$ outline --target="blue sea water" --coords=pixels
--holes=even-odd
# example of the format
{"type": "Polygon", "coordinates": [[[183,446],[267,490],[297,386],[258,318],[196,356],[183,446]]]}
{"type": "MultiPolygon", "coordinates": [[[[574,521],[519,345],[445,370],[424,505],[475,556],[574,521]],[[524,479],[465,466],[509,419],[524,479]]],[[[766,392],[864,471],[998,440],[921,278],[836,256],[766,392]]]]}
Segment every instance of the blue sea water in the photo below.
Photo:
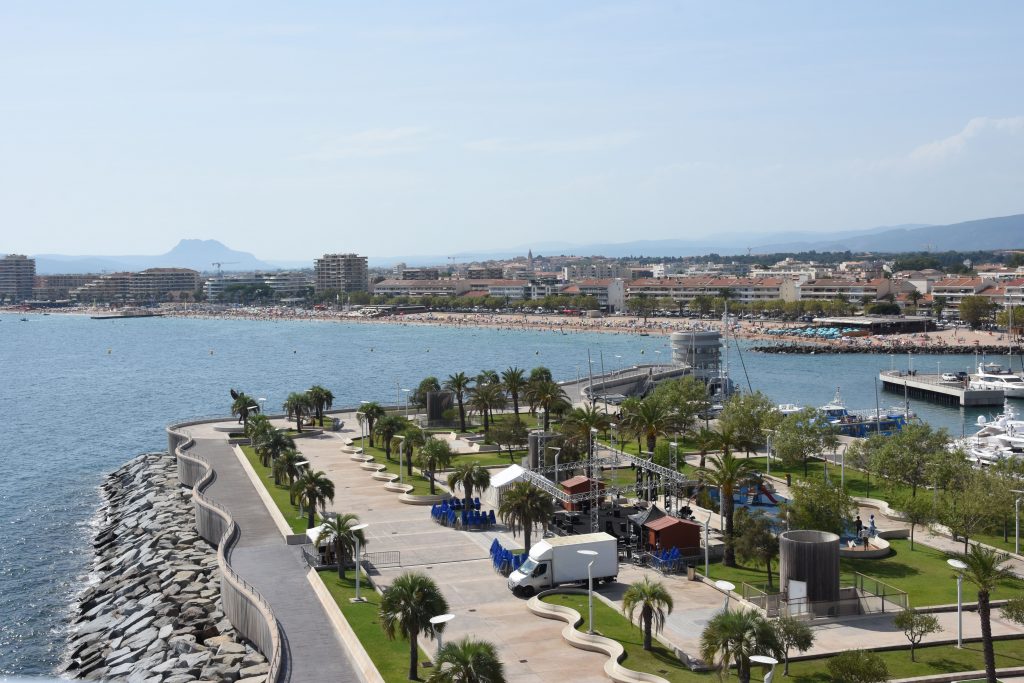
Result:
{"type": "MultiPolygon", "coordinates": [[[[98,321],[83,316],[2,314],[0,321],[0,522],[0,674],[47,674],[57,665],[63,644],[63,628],[74,593],[83,587],[90,560],[90,527],[99,502],[97,487],[105,475],[136,454],[166,448],[165,424],[182,418],[227,413],[232,387],[266,399],[268,409],[277,409],[287,394],[319,383],[333,390],[337,406],[356,405],[361,399],[395,403],[403,388],[412,388],[426,375],[446,376],[452,372],[546,365],[559,380],[587,374],[589,348],[597,373],[602,359],[606,369],[669,359],[668,338],[619,334],[546,332],[299,321],[204,320],[157,318],[98,321]]],[[[828,401],[839,385],[849,407],[874,407],[876,371],[907,360],[867,355],[773,355],[731,350],[731,365],[736,382],[746,389],[744,364],[752,386],[780,402],[820,405],[828,401]]],[[[951,409],[914,401],[912,408],[928,421],[958,433],[982,412],[951,409]]],[[[913,363],[924,372],[941,362],[943,371],[969,368],[972,357],[920,356],[913,363]]],[[[881,404],[899,403],[901,397],[881,396],[881,404]]]]}

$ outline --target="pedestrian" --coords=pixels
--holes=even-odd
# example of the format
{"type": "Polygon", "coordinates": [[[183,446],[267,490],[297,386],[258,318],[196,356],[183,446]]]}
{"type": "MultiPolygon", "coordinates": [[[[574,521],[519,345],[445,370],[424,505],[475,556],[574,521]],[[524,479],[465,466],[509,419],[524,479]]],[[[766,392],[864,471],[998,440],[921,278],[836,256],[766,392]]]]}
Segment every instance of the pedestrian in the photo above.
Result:
{"type": "Polygon", "coordinates": [[[868,529],[870,537],[874,538],[877,534],[877,528],[875,522],[875,517],[873,513],[870,516],[868,529]]]}
{"type": "Polygon", "coordinates": [[[867,528],[862,528],[859,533],[860,539],[866,551],[868,545],[869,533],[867,528]]]}
{"type": "Polygon", "coordinates": [[[860,533],[864,525],[858,513],[855,520],[855,531],[858,538],[860,537],[860,533]]]}

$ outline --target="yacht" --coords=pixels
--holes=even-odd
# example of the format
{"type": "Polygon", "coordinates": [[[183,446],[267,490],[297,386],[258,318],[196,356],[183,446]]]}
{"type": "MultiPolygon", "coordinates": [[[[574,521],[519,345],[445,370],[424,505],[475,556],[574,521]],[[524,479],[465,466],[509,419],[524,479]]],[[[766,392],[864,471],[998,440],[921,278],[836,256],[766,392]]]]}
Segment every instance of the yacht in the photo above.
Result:
{"type": "MultiPolygon", "coordinates": [[[[890,435],[902,429],[907,423],[917,416],[905,406],[896,406],[878,409],[852,410],[847,408],[838,389],[830,403],[817,408],[842,436],[865,437],[875,434],[890,435]]],[[[779,404],[776,409],[785,416],[799,411],[801,407],[793,404],[779,404]]]]}
{"type": "Polygon", "coordinates": [[[985,466],[1004,459],[1024,456],[1024,420],[1020,419],[1014,408],[1006,401],[1003,413],[990,420],[980,415],[977,420],[978,431],[972,436],[956,440],[951,443],[951,447],[963,450],[970,461],[978,466],[985,466]]]}
{"type": "Polygon", "coordinates": [[[1010,370],[997,363],[983,363],[978,365],[976,374],[970,376],[969,389],[995,389],[1002,390],[1006,398],[1024,398],[1024,379],[1010,370]]]}

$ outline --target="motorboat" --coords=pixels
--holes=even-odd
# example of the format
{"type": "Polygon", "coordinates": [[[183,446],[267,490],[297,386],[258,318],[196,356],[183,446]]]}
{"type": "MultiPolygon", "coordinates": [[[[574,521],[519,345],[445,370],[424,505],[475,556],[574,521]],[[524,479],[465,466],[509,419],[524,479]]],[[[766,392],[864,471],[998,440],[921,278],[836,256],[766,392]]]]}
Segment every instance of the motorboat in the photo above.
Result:
{"type": "Polygon", "coordinates": [[[977,418],[978,431],[974,435],[951,442],[950,448],[962,450],[973,465],[984,467],[1005,459],[1024,456],[1024,420],[1021,420],[1013,406],[1006,402],[1003,413],[990,420],[983,416],[977,418]]]}
{"type": "Polygon", "coordinates": [[[977,366],[977,373],[970,376],[969,389],[977,389],[1002,390],[1007,398],[1024,398],[1024,379],[1010,370],[997,363],[983,362],[977,366]]]}
{"type": "MultiPolygon", "coordinates": [[[[841,435],[855,437],[867,437],[875,434],[890,435],[901,430],[909,422],[917,416],[905,406],[896,406],[876,409],[854,410],[847,408],[841,396],[839,388],[829,403],[817,409],[841,435]]],[[[802,407],[792,404],[780,404],[776,409],[785,416],[800,411],[802,407]]]]}

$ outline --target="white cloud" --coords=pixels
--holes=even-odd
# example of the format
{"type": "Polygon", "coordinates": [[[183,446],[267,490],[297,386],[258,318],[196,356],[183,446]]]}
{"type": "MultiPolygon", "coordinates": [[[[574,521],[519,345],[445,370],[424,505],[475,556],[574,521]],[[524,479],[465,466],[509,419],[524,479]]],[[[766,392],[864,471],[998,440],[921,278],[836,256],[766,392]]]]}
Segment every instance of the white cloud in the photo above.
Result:
{"type": "Polygon", "coordinates": [[[322,145],[320,149],[298,155],[295,159],[302,160],[326,161],[350,158],[364,158],[388,156],[411,153],[422,149],[426,141],[426,129],[422,127],[396,127],[371,129],[333,139],[322,145]]]}
{"type": "Polygon", "coordinates": [[[546,140],[520,140],[505,138],[489,138],[466,143],[466,148],[472,151],[490,153],[569,153],[605,151],[624,147],[639,137],[637,133],[630,131],[623,131],[573,138],[546,140]]]}
{"type": "Polygon", "coordinates": [[[1016,135],[1024,134],[1024,117],[995,118],[987,117],[978,117],[970,120],[962,130],[955,134],[946,138],[924,144],[912,150],[908,156],[909,160],[919,162],[940,162],[965,152],[972,140],[989,133],[1016,135]]]}

